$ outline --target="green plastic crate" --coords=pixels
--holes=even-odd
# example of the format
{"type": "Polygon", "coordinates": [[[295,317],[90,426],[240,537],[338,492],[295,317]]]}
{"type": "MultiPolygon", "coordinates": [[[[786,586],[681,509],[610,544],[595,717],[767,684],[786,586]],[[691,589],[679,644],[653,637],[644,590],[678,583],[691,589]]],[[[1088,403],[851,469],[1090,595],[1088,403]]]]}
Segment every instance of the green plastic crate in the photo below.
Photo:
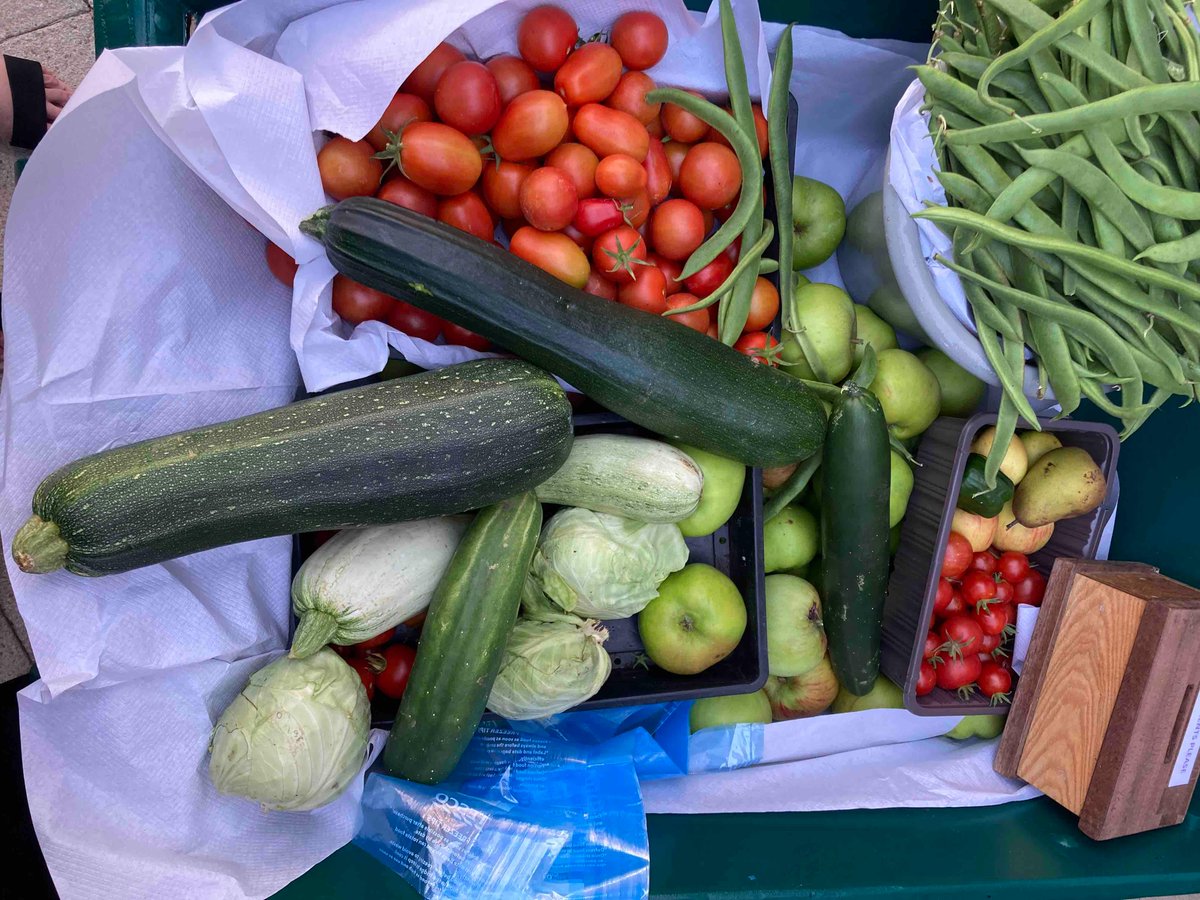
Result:
{"type": "MultiPolygon", "coordinates": [[[[989,808],[648,817],[651,849],[651,890],[655,897],[824,897],[943,896],[990,897],[1017,892],[1024,898],[1128,898],[1200,892],[1200,794],[1185,821],[1177,827],[1102,843],[1093,842],[1078,830],[1075,818],[1045,798],[989,808]]],[[[1195,410],[1163,409],[1123,447],[1118,468],[1123,492],[1111,557],[1148,562],[1188,584],[1200,584],[1200,557],[1188,512],[1200,502],[1200,477],[1194,472],[1194,448],[1200,447],[1200,417],[1195,410]]],[[[861,0],[852,4],[828,0],[763,0],[763,18],[837,28],[854,36],[927,41],[936,8],[935,0],[861,0]]],[[[95,0],[96,49],[181,43],[198,17],[224,3],[207,0],[95,0]]],[[[357,896],[406,898],[418,896],[403,880],[358,848],[348,844],[275,896],[288,900],[357,896]]],[[[1103,420],[1104,416],[1086,407],[1079,417],[1103,420]]],[[[706,10],[708,2],[689,0],[688,6],[706,10]]]]}

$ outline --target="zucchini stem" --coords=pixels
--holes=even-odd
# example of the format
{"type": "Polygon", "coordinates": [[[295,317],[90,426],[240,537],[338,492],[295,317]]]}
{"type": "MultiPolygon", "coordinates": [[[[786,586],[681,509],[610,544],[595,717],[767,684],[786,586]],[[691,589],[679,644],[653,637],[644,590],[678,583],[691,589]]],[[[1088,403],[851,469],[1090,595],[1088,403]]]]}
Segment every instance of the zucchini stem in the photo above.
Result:
{"type": "Polygon", "coordinates": [[[289,658],[300,659],[313,655],[329,643],[338,632],[338,620],[330,613],[316,609],[310,609],[301,613],[288,655],[289,658]]]}
{"type": "Polygon", "coordinates": [[[329,219],[334,208],[333,204],[321,208],[300,223],[299,228],[301,232],[323,242],[329,219]]]}
{"type": "Polygon", "coordinates": [[[64,567],[69,549],[69,545],[61,536],[57,525],[34,514],[19,529],[13,541],[12,550],[12,557],[22,571],[31,574],[42,574],[52,572],[64,567]]]}

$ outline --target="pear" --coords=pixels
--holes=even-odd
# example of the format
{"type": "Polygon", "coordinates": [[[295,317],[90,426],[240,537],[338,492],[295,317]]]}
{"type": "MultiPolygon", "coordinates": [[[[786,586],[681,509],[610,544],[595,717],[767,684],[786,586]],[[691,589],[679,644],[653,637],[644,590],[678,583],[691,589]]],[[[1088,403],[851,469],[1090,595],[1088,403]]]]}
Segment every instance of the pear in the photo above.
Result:
{"type": "Polygon", "coordinates": [[[1026,451],[1029,466],[1031,466],[1044,455],[1050,451],[1063,446],[1060,440],[1052,433],[1028,430],[1020,432],[1018,436],[1026,451]]]}
{"type": "Polygon", "coordinates": [[[1011,500],[1004,505],[996,519],[997,525],[992,546],[999,552],[1014,551],[1029,555],[1042,549],[1053,536],[1054,524],[1047,524],[1032,528],[1024,526],[1014,515],[1011,500]]]}
{"type": "Polygon", "coordinates": [[[1045,452],[1029,470],[1017,488],[1013,500],[1013,513],[1022,525],[1033,528],[1091,512],[1102,503],[1107,491],[1106,480],[1098,465],[1085,450],[1075,447],[1062,447],[1045,452]]]}
{"type": "MultiPolygon", "coordinates": [[[[1025,476],[1028,468],[1028,458],[1024,443],[1015,439],[1010,442],[1000,466],[1000,470],[1016,485],[1020,483],[1025,476]]],[[[970,447],[970,452],[986,457],[989,455],[996,436],[996,426],[989,426],[978,433],[970,447]]]]}

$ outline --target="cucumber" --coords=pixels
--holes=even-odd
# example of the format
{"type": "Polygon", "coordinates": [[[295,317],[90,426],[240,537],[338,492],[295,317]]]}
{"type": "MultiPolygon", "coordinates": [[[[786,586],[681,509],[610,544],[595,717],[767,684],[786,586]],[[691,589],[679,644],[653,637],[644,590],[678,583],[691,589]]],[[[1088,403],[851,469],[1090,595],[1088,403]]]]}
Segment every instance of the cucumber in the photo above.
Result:
{"type": "Polygon", "coordinates": [[[518,614],[522,590],[541,527],[542,510],[535,496],[528,492],[481,510],[464,536],[432,598],[409,681],[383,754],[384,767],[394,775],[423,784],[437,784],[448,776],[461,757],[482,716],[518,614]]]}
{"type": "Polygon", "coordinates": [[[821,469],[821,566],[823,614],[831,663],[841,685],[855,695],[869,693],[878,676],[883,609],[889,569],[890,446],[886,420],[877,398],[851,381],[842,391],[830,417],[821,469]]]}
{"type": "Polygon", "coordinates": [[[628,435],[595,434],[576,438],[566,462],[561,469],[536,488],[536,495],[541,502],[614,514],[645,523],[676,523],[689,517],[699,506],[704,480],[700,467],[683,451],[659,441],[628,435]]]}
{"type": "Polygon", "coordinates": [[[346,276],[409,302],[485,337],[518,356],[555,373],[611,411],[657,433],[751,465],[775,466],[806,459],[821,446],[826,418],[818,399],[802,383],[772,367],[756,364],[735,350],[677,323],[578,290],[498,247],[424,216],[375,198],[355,197],[316,214],[301,225],[305,232],[323,241],[331,263],[346,276]]]}
{"type": "Polygon", "coordinates": [[[982,455],[973,453],[968,456],[957,500],[957,507],[985,518],[991,518],[999,514],[1005,504],[1013,499],[1015,489],[1012,481],[1002,472],[997,472],[995,488],[988,488],[985,472],[987,459],[982,455]]]}
{"type": "Polygon", "coordinates": [[[13,558],[24,572],[41,573],[63,568],[84,576],[119,572],[227,544],[283,534],[397,522],[467,511],[531,489],[562,466],[572,442],[571,409],[563,391],[549,375],[521,361],[488,359],[322,396],[248,417],[117,448],[70,463],[48,476],[34,492],[33,515],[17,533],[12,545],[13,558]]]}

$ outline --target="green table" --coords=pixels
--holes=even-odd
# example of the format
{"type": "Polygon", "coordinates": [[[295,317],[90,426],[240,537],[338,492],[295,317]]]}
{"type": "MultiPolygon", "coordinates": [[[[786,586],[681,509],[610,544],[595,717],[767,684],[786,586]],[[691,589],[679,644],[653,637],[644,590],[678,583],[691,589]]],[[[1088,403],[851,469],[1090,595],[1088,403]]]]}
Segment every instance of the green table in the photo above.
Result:
{"type": "MultiPolygon", "coordinates": [[[[1200,796],[1185,822],[1176,828],[1100,844],[1083,836],[1071,815],[1045,799],[980,809],[855,811],[824,813],[688,816],[650,816],[651,888],[656,897],[854,897],[955,895],[981,898],[1017,891],[1024,897],[1124,898],[1200,891],[1200,796]]],[[[1159,413],[1122,450],[1119,468],[1123,494],[1111,557],[1149,562],[1187,583],[1200,584],[1200,557],[1187,514],[1200,504],[1200,478],[1192,468],[1195,448],[1200,447],[1200,414],[1172,409],[1159,413]]],[[[852,4],[828,0],[762,0],[763,18],[834,27],[856,36],[928,41],[936,4],[933,0],[865,0],[852,4]]],[[[194,19],[224,0],[95,0],[96,48],[183,42],[194,19]]],[[[340,850],[275,896],[284,900],[342,897],[417,897],[402,879],[352,844],[340,850]]],[[[689,0],[690,7],[706,9],[708,0],[689,0]]],[[[1082,418],[1104,418],[1091,409],[1082,418]]]]}

